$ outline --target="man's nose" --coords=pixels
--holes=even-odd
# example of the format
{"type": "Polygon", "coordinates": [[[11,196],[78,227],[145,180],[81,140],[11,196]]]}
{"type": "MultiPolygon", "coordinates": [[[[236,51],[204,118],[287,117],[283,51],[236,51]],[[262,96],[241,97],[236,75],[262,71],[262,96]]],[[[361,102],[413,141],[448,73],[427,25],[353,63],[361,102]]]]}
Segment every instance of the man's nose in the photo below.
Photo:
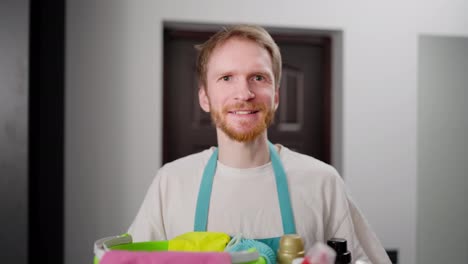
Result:
{"type": "Polygon", "coordinates": [[[252,91],[249,83],[248,80],[243,80],[245,81],[240,81],[237,86],[236,93],[236,98],[237,100],[248,101],[256,97],[255,96],[255,95],[253,91],[252,91]]]}

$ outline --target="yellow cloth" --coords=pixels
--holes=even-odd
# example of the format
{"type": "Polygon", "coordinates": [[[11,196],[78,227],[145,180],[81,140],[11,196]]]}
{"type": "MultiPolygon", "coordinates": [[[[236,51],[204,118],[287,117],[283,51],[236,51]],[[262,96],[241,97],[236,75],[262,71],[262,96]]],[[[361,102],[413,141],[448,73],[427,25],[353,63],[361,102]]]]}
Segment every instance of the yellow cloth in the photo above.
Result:
{"type": "Polygon", "coordinates": [[[218,252],[223,251],[230,240],[230,236],[228,234],[220,232],[189,232],[178,236],[168,241],[168,251],[211,251],[218,252]]]}

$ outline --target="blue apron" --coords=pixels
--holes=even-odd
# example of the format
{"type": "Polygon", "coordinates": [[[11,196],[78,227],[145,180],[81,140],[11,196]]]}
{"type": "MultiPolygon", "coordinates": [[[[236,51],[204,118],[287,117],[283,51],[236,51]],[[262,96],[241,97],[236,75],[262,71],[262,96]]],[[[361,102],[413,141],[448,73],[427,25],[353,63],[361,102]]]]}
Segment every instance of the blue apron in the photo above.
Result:
{"type": "MultiPolygon", "coordinates": [[[[284,234],[295,234],[296,232],[290,199],[285,171],[283,167],[280,159],[273,144],[268,141],[271,162],[274,170],[276,185],[282,220],[283,230],[284,234]]],[[[216,148],[210,158],[204,170],[199,190],[195,215],[194,231],[206,231],[210,200],[213,180],[216,169],[218,154],[218,149],[216,148]]],[[[256,240],[266,244],[276,252],[278,252],[280,237],[257,239],[256,240]]]]}

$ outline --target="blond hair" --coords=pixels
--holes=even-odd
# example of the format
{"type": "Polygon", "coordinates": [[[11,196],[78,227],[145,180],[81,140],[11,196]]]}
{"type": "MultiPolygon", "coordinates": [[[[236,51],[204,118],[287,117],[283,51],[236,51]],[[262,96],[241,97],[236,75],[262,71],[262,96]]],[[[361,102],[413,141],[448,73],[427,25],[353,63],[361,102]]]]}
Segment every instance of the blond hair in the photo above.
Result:
{"type": "Polygon", "coordinates": [[[235,37],[244,38],[255,42],[267,50],[270,55],[272,62],[272,67],[275,84],[275,88],[278,88],[280,82],[282,67],[282,61],[279,48],[269,33],[262,27],[254,25],[236,25],[234,26],[226,27],[219,31],[204,43],[196,46],[197,50],[199,51],[196,64],[198,79],[200,85],[206,88],[207,82],[207,66],[209,59],[215,48],[224,43],[229,39],[235,37]]]}

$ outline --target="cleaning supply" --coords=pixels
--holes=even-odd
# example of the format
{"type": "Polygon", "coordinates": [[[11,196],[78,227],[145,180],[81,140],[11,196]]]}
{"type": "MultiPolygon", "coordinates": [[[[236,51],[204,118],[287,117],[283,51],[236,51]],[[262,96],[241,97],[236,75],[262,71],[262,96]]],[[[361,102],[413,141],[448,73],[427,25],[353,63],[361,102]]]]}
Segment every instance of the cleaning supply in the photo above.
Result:
{"type": "Polygon", "coordinates": [[[292,263],[293,264],[334,264],[335,262],[336,252],[330,247],[321,242],[316,242],[313,247],[309,249],[304,257],[294,259],[292,263]]]}
{"type": "Polygon", "coordinates": [[[220,232],[211,232],[207,231],[203,232],[188,232],[178,236],[172,239],[168,240],[168,251],[191,251],[204,252],[208,251],[215,252],[222,252],[225,248],[231,239],[231,238],[228,234],[220,232]]]}
{"type": "Polygon", "coordinates": [[[226,252],[173,252],[169,251],[163,252],[132,252],[128,251],[114,250],[106,253],[99,264],[139,264],[158,263],[162,264],[169,263],[193,263],[216,264],[231,264],[231,256],[226,252]]]}
{"type": "Polygon", "coordinates": [[[217,233],[210,232],[203,234],[193,234],[183,235],[179,237],[174,245],[178,248],[182,248],[189,249],[198,248],[210,251],[211,252],[195,251],[169,251],[169,240],[138,242],[133,242],[132,236],[128,234],[118,236],[106,237],[95,241],[94,246],[94,264],[139,264],[158,263],[162,264],[167,263],[183,263],[238,264],[266,264],[266,261],[259,254],[255,248],[234,252],[226,252],[218,249],[225,248],[226,242],[230,237],[223,233],[217,233]],[[216,243],[212,244],[208,243],[204,239],[215,238],[216,243]],[[181,238],[187,239],[186,244],[180,243],[181,238]]]}
{"type": "MultiPolygon", "coordinates": [[[[225,251],[230,252],[235,252],[248,250],[255,249],[259,253],[261,261],[262,259],[267,264],[276,264],[276,257],[274,251],[266,244],[256,240],[244,238],[241,234],[237,234],[239,235],[234,236],[228,244],[225,249],[225,251]]],[[[260,264],[259,262],[256,263],[260,264]]]]}
{"type": "MultiPolygon", "coordinates": [[[[251,257],[246,255],[247,254],[241,254],[247,256],[244,258],[239,257],[242,255],[236,255],[236,261],[233,261],[233,264],[239,263],[246,264],[267,264],[267,260],[265,257],[258,255],[257,259],[255,260],[251,260],[251,257]],[[250,259],[250,260],[248,259],[249,257],[250,259]]],[[[251,248],[243,251],[232,253],[230,254],[238,254],[244,252],[250,253],[254,253],[258,254],[258,252],[256,248],[251,248]]]]}
{"type": "Polygon", "coordinates": [[[351,263],[351,254],[348,250],[347,247],[347,243],[346,239],[338,238],[332,238],[327,241],[327,245],[334,249],[336,253],[336,255],[335,264],[347,264],[351,263]]]}
{"type": "Polygon", "coordinates": [[[281,236],[280,243],[277,255],[277,264],[292,264],[293,260],[297,258],[304,257],[305,253],[304,248],[304,242],[301,236],[297,234],[289,234],[281,236]]]}

